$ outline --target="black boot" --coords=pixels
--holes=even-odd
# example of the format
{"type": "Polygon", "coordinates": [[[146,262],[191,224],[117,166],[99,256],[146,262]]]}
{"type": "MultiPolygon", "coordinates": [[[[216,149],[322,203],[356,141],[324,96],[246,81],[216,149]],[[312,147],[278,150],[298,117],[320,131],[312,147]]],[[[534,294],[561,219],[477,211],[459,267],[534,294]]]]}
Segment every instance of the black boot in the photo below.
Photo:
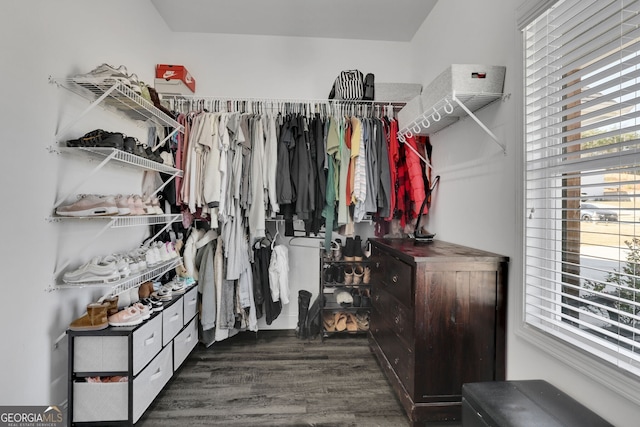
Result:
{"type": "Polygon", "coordinates": [[[362,261],[364,256],[363,252],[362,247],[361,237],[358,235],[356,235],[353,243],[354,247],[353,252],[355,261],[362,261]]]}
{"type": "Polygon", "coordinates": [[[309,291],[303,290],[299,290],[298,301],[299,308],[298,319],[298,323],[296,329],[296,337],[303,339],[307,339],[308,333],[306,326],[311,296],[312,295],[309,291]]]}
{"type": "Polygon", "coordinates": [[[344,260],[347,261],[354,261],[355,241],[353,237],[347,237],[345,246],[344,251],[344,260]]]}

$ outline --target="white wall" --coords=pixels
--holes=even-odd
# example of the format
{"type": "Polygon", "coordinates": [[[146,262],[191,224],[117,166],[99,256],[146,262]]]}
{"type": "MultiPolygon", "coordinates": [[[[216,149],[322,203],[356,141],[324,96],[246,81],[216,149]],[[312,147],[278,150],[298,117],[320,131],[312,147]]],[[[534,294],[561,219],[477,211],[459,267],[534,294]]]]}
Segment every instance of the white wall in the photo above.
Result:
{"type": "Polygon", "coordinates": [[[522,124],[522,68],[521,37],[516,27],[516,9],[521,1],[491,0],[480,2],[465,0],[439,1],[412,41],[412,53],[414,78],[426,85],[452,63],[506,65],[505,98],[479,111],[477,115],[506,147],[506,154],[475,122],[468,118],[432,136],[434,173],[442,175],[426,225],[429,231],[437,233],[437,238],[510,256],[509,274],[507,338],[507,379],[542,378],[562,389],[617,426],[636,426],[640,408],[635,402],[625,397],[625,392],[636,396],[640,382],[627,378],[577,352],[572,353],[548,338],[522,326],[522,225],[524,217],[521,162],[523,150],[522,124]],[[594,375],[620,380],[613,388],[592,379],[594,375]]]}
{"type": "MultiPolygon", "coordinates": [[[[3,301],[0,319],[3,342],[0,370],[3,386],[0,390],[0,405],[38,405],[59,404],[66,399],[67,352],[65,339],[55,345],[71,321],[83,312],[87,303],[100,296],[100,290],[70,289],[47,292],[52,284],[55,265],[72,256],[76,264],[90,257],[136,246],[142,237],[140,232],[126,233],[114,229],[79,255],[76,245],[86,243],[85,227],[52,224],[44,220],[51,214],[55,198],[88,168],[48,152],[47,147],[54,145],[56,130],[86,107],[86,103],[47,82],[49,76],[62,77],[88,71],[100,64],[124,65],[144,81],[152,81],[155,63],[186,64],[198,81],[198,93],[209,96],[295,98],[326,98],[335,77],[341,69],[355,68],[374,73],[382,81],[411,82],[409,43],[386,43],[295,38],[227,36],[171,33],[148,1],[26,0],[3,6],[0,14],[1,86],[4,101],[0,107],[3,153],[0,157],[2,179],[1,200],[3,249],[1,253],[3,301]]],[[[318,280],[309,271],[317,272],[318,258],[298,254],[292,256],[291,304],[271,327],[293,328],[297,319],[297,290],[305,288],[317,294],[318,280]]],[[[112,169],[97,176],[81,188],[80,192],[137,192],[140,177],[124,170],[112,169]]],[[[129,133],[143,139],[144,129],[126,125],[108,113],[95,111],[61,136],[61,140],[79,136],[96,128],[129,133]]]]}

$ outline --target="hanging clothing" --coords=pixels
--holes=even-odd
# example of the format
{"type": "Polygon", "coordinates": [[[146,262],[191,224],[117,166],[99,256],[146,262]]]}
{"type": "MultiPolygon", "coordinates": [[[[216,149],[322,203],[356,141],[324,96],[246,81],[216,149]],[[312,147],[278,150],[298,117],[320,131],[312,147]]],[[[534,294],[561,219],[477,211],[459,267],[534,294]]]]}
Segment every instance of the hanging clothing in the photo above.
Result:
{"type": "MultiPolygon", "coordinates": [[[[410,188],[409,196],[411,201],[411,209],[412,217],[416,219],[420,212],[420,208],[425,198],[425,180],[424,170],[421,161],[416,153],[412,150],[408,148],[405,152],[410,188]]],[[[408,144],[417,151],[418,147],[415,137],[411,136],[406,138],[406,144],[408,144]]],[[[425,204],[425,211],[422,213],[428,213],[428,209],[425,204]]]]}
{"type": "Polygon", "coordinates": [[[271,295],[274,302],[280,301],[284,305],[289,304],[289,293],[290,295],[288,278],[289,270],[289,263],[288,248],[283,245],[277,245],[273,247],[269,267],[269,276],[271,295]]]}
{"type": "Polygon", "coordinates": [[[380,185],[378,166],[378,151],[379,147],[376,143],[376,128],[373,119],[366,119],[364,122],[364,135],[366,139],[365,146],[367,147],[366,166],[367,194],[365,201],[365,209],[367,213],[374,214],[377,212],[378,206],[377,202],[380,185]]]}
{"type": "Polygon", "coordinates": [[[265,236],[265,221],[266,217],[265,210],[265,184],[264,180],[265,174],[264,170],[265,140],[264,129],[261,116],[256,116],[253,121],[251,130],[252,134],[251,180],[250,185],[252,200],[249,208],[248,221],[250,236],[252,242],[265,236]]]}
{"type": "Polygon", "coordinates": [[[271,325],[274,320],[280,315],[282,309],[282,305],[280,301],[274,301],[271,294],[271,289],[269,275],[269,270],[271,255],[271,250],[270,246],[262,247],[254,248],[254,282],[260,286],[264,297],[264,306],[265,320],[267,325],[271,325]]]}
{"type": "Polygon", "coordinates": [[[398,187],[398,173],[399,151],[399,142],[397,137],[398,129],[398,122],[395,120],[391,120],[389,126],[390,126],[388,142],[388,149],[391,193],[390,194],[390,215],[385,218],[387,221],[391,221],[396,215],[397,201],[396,202],[398,187]]]}

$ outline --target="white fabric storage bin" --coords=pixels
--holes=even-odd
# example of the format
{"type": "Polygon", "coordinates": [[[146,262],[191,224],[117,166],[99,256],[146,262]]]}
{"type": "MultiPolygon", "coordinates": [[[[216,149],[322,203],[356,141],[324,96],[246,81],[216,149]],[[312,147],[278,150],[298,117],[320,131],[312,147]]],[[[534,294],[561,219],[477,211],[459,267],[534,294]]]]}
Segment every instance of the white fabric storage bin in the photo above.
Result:
{"type": "Polygon", "coordinates": [[[100,383],[74,382],[73,387],[73,422],[110,421],[120,421],[128,419],[128,382],[100,383]]]}
{"type": "Polygon", "coordinates": [[[188,324],[192,318],[196,315],[197,311],[198,293],[197,287],[195,286],[185,293],[183,297],[183,321],[184,325],[188,324]]]}
{"type": "Polygon", "coordinates": [[[128,336],[76,336],[74,339],[74,351],[73,368],[74,372],[124,372],[128,371],[128,336]]]}
{"type": "Polygon", "coordinates": [[[182,298],[162,311],[162,321],[163,325],[162,332],[162,338],[163,346],[167,345],[177,334],[184,326],[183,319],[183,305],[182,298]]]}
{"type": "Polygon", "coordinates": [[[133,423],[137,422],[144,412],[173,375],[172,356],[172,345],[167,345],[160,353],[134,380],[133,385],[133,423]]]}
{"type": "Polygon", "coordinates": [[[144,367],[162,348],[162,316],[158,315],[149,320],[133,333],[133,372],[136,376],[144,367]]]}
{"type": "Polygon", "coordinates": [[[179,333],[173,341],[174,355],[173,359],[174,363],[174,371],[179,368],[198,342],[198,331],[196,318],[193,318],[183,331],[179,333]]]}
{"type": "MultiPolygon", "coordinates": [[[[422,104],[424,108],[429,109],[442,101],[445,97],[449,97],[453,94],[502,94],[503,90],[506,67],[502,66],[471,64],[453,64],[444,71],[427,86],[424,89],[422,93],[422,104]]],[[[460,115],[466,115],[463,110],[460,115]]]]}
{"type": "Polygon", "coordinates": [[[403,101],[407,102],[421,95],[422,85],[414,83],[379,83],[375,82],[375,89],[374,98],[376,102],[380,101],[381,102],[401,102],[403,101]]]}

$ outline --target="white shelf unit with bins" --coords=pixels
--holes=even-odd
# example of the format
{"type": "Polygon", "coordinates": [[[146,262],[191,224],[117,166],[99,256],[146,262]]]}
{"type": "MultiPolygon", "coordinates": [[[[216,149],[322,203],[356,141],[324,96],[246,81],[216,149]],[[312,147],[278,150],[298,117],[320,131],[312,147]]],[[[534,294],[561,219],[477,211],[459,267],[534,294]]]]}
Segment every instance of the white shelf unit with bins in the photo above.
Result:
{"type": "Polygon", "coordinates": [[[68,426],[132,426],[138,421],[174,374],[181,366],[198,342],[198,298],[197,285],[193,285],[184,294],[174,295],[171,301],[166,302],[162,311],[153,313],[149,319],[137,326],[113,327],[97,331],[67,331],[69,338],[68,393],[69,399],[68,426]],[[127,382],[88,382],[89,377],[127,376],[127,382]]]}
{"type": "MultiPolygon", "coordinates": [[[[183,126],[121,82],[101,82],[77,84],[72,78],[59,79],[49,78],[50,82],[90,101],[88,107],[56,133],[56,139],[98,105],[99,106],[130,120],[146,125],[159,125],[173,129],[161,143],[163,143],[177,132],[183,132],[183,126]]],[[[182,170],[113,148],[97,147],[67,147],[60,142],[55,146],[49,147],[50,153],[66,155],[76,155],[97,163],[87,175],[77,180],[76,185],[56,200],[53,211],[72,195],[86,182],[108,164],[112,164],[144,170],[161,172],[169,176],[151,195],[155,195],[174,179],[183,175],[182,170]]],[[[85,249],[110,229],[147,226],[161,224],[166,225],[149,240],[153,240],[173,223],[182,220],[182,214],[120,216],[64,217],[53,214],[47,220],[51,222],[76,221],[90,221],[102,223],[102,226],[80,251],[85,249]]],[[[140,273],[115,282],[66,285],[59,280],[62,272],[73,261],[69,258],[57,264],[54,273],[53,284],[48,290],[67,288],[92,287],[111,288],[111,293],[117,295],[148,280],[158,277],[181,263],[181,259],[177,258],[160,264],[140,273]]]]}

